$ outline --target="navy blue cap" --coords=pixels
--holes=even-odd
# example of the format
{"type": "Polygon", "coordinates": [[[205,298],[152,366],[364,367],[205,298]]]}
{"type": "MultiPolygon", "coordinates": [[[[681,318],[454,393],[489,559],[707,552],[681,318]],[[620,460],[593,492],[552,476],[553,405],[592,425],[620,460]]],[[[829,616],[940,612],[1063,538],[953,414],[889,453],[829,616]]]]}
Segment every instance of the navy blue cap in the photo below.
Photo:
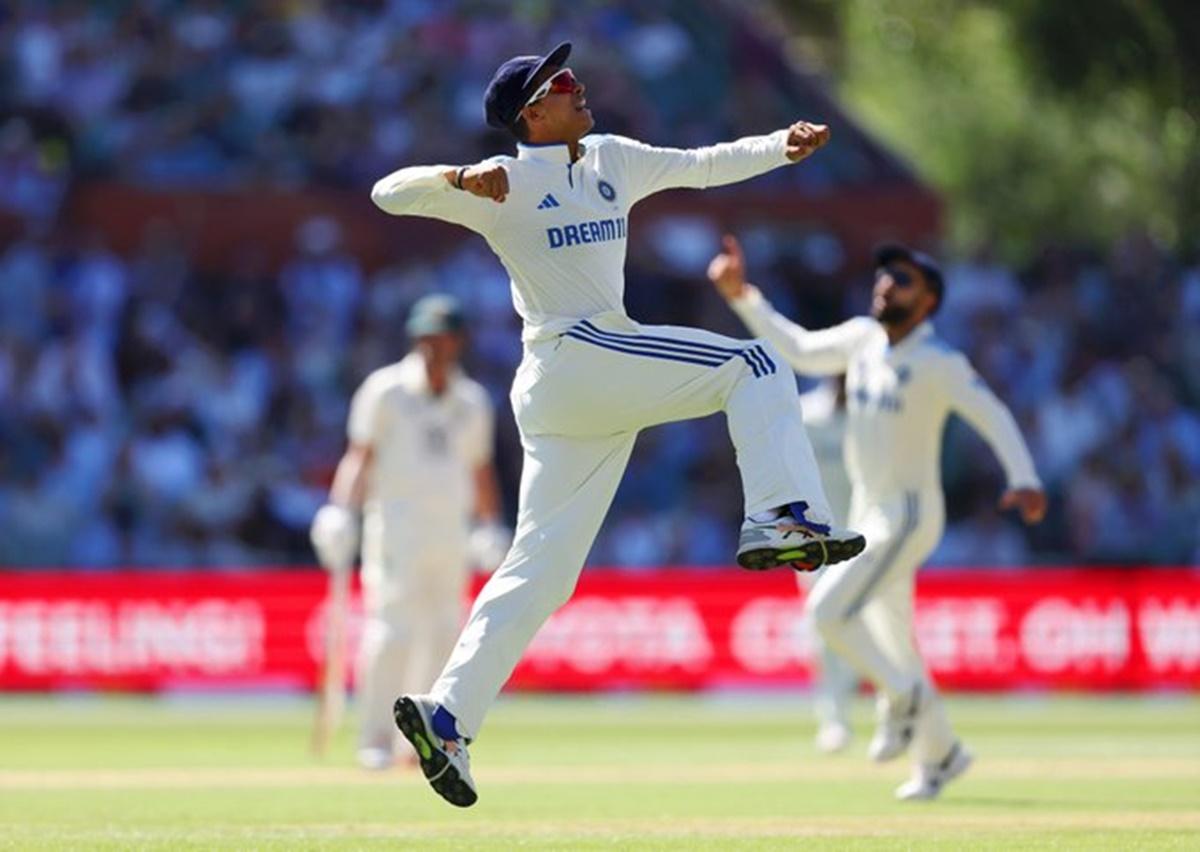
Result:
{"type": "Polygon", "coordinates": [[[534,82],[545,66],[562,66],[571,52],[571,42],[562,42],[545,56],[520,56],[509,59],[497,69],[485,92],[484,99],[485,118],[488,125],[500,129],[511,128],[526,102],[535,90],[534,82]]]}
{"type": "Polygon", "coordinates": [[[410,338],[415,339],[430,335],[445,333],[455,333],[463,331],[465,326],[465,316],[460,302],[452,296],[437,293],[424,296],[414,303],[409,313],[406,323],[406,330],[410,338]]]}
{"type": "Polygon", "coordinates": [[[922,252],[913,250],[899,243],[884,243],[874,249],[874,261],[877,268],[882,267],[896,261],[906,261],[921,271],[931,291],[937,296],[938,305],[933,309],[935,313],[940,308],[944,298],[944,278],[940,266],[931,256],[922,252]]]}

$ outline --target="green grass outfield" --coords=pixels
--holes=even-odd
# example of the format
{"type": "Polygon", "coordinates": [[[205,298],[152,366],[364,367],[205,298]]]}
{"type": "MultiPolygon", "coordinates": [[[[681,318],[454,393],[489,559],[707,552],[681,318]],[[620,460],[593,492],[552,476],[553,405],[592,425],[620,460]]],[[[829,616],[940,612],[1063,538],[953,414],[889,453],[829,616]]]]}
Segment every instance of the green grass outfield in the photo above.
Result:
{"type": "Polygon", "coordinates": [[[804,700],[743,694],[735,697],[505,699],[472,752],[481,799],[472,810],[445,805],[411,769],[368,774],[353,765],[351,730],[342,730],[331,759],[317,763],[306,754],[310,709],[300,702],[177,697],[167,700],[0,697],[0,849],[331,849],[335,848],[538,849],[923,848],[1200,849],[1200,699],[972,698],[951,701],[951,715],[977,758],[975,766],[936,803],[896,804],[891,791],[908,773],[904,765],[871,766],[864,757],[868,708],[863,701],[858,740],[849,754],[823,758],[811,746],[812,727],[804,700]]]}

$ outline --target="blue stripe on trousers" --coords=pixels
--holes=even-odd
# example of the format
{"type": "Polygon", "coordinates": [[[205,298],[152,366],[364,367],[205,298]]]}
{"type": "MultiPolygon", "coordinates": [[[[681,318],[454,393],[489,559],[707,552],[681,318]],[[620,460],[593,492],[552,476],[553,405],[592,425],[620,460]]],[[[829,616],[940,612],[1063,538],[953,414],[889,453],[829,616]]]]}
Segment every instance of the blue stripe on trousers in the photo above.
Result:
{"type": "Polygon", "coordinates": [[[665,350],[646,350],[599,340],[586,336],[572,329],[564,332],[565,336],[586,342],[596,346],[614,351],[646,357],[696,364],[709,367],[718,367],[726,361],[716,360],[718,361],[708,360],[698,357],[688,357],[665,350]]]}
{"type": "Polygon", "coordinates": [[[583,321],[572,330],[588,332],[592,337],[605,340],[622,345],[639,346],[648,350],[674,351],[707,357],[720,357],[720,364],[735,356],[741,356],[751,368],[756,378],[760,377],[761,371],[757,364],[751,361],[744,351],[689,341],[651,335],[633,334],[622,334],[600,330],[589,322],[583,321]]]}
{"type": "Polygon", "coordinates": [[[663,343],[652,343],[637,336],[609,335],[602,331],[596,331],[576,325],[572,330],[583,340],[611,343],[615,346],[635,348],[644,352],[669,352],[703,359],[719,367],[738,353],[715,353],[689,347],[682,342],[674,341],[663,343]]]}
{"type": "Polygon", "coordinates": [[[777,371],[774,362],[766,355],[761,346],[755,346],[748,349],[728,348],[700,342],[652,335],[611,332],[599,329],[589,321],[583,320],[571,329],[575,331],[588,331],[596,338],[623,345],[640,345],[648,349],[664,348],[668,351],[684,352],[714,356],[718,354],[726,356],[721,363],[736,355],[742,358],[752,370],[756,378],[777,371]]]}
{"type": "Polygon", "coordinates": [[[769,372],[772,374],[776,372],[776,367],[772,359],[767,356],[761,345],[755,345],[746,351],[752,353],[759,360],[765,374],[769,372]]]}

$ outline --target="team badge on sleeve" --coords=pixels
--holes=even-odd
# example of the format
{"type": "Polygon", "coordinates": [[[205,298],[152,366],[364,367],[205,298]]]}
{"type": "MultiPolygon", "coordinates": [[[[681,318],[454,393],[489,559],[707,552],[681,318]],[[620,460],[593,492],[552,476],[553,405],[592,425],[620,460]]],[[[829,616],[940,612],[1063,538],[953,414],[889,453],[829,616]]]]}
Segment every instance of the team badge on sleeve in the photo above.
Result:
{"type": "Polygon", "coordinates": [[[616,196],[615,189],[606,180],[600,179],[598,183],[598,189],[600,194],[605,200],[610,202],[614,201],[616,196]]]}

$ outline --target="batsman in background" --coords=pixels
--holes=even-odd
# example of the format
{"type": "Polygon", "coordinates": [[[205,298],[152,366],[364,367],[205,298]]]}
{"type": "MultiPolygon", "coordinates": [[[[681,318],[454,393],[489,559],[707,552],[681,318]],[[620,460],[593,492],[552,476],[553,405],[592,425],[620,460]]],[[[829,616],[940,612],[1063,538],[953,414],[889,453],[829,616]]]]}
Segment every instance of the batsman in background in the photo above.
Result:
{"type": "Polygon", "coordinates": [[[859,317],[821,331],[809,331],[776,313],[757,288],[747,283],[742,249],[732,236],[725,237],[724,251],[711,262],[707,275],[752,332],[772,342],[798,373],[820,376],[846,373],[848,424],[845,453],[852,489],[850,523],[867,535],[870,545],[858,558],[826,569],[809,596],[806,610],[829,645],[876,685],[879,726],[868,750],[873,760],[886,762],[913,747],[914,773],[895,793],[900,800],[934,799],[946,783],[966,771],[972,758],[957,739],[914,643],[912,616],[915,574],[943,534],[944,502],[940,476],[940,444],[945,422],[951,413],[959,414],[986,440],[1001,461],[1009,482],[999,508],[1016,508],[1027,525],[1042,521],[1047,501],[1025,443],[1011,414],[986,386],[963,356],[936,337],[930,319],[942,302],[945,282],[933,258],[898,245],[881,246],[874,255],[876,273],[870,317],[859,317]]]}
{"type": "Polygon", "coordinates": [[[631,454],[639,429],[724,411],[742,477],[746,504],[736,560],[751,571],[795,563],[806,570],[849,558],[863,550],[864,538],[834,527],[802,420],[795,381],[768,343],[727,338],[698,329],[639,325],[624,312],[624,274],[629,210],[642,198],[673,187],[701,188],[740,181],[806,158],[829,140],[827,127],[800,122],[774,133],[692,150],[658,148],[616,135],[588,135],[594,124],[582,85],[564,65],[572,46],[564,42],[546,56],[518,56],[500,65],[484,95],[484,112],[490,126],[511,131],[519,143],[517,157],[497,157],[472,165],[414,166],[384,176],[373,188],[372,200],[388,214],[432,217],[460,224],[484,236],[510,274],[514,306],[523,320],[524,355],[510,393],[524,452],[516,538],[501,567],[481,591],[450,660],[428,695],[403,695],[396,703],[396,722],[420,753],[423,771],[437,793],[456,806],[471,806],[477,799],[466,748],[537,629],[571,594],[631,454]]]}
{"type": "Polygon", "coordinates": [[[402,692],[427,690],[449,655],[462,623],[464,593],[471,563],[488,571],[497,567],[512,537],[500,524],[500,502],[492,455],[495,417],[485,389],[465,375],[459,365],[465,343],[464,315],[456,299],[436,294],[423,297],[412,308],[405,326],[414,349],[400,361],[372,372],[353,395],[348,422],[349,447],[338,464],[328,502],[315,515],[310,536],[321,563],[330,571],[348,571],[357,552],[361,509],[362,583],[366,618],[357,663],[357,700],[361,721],[357,758],[366,769],[386,769],[396,759],[397,747],[410,751],[398,736],[392,715],[393,700],[402,692]]]}

